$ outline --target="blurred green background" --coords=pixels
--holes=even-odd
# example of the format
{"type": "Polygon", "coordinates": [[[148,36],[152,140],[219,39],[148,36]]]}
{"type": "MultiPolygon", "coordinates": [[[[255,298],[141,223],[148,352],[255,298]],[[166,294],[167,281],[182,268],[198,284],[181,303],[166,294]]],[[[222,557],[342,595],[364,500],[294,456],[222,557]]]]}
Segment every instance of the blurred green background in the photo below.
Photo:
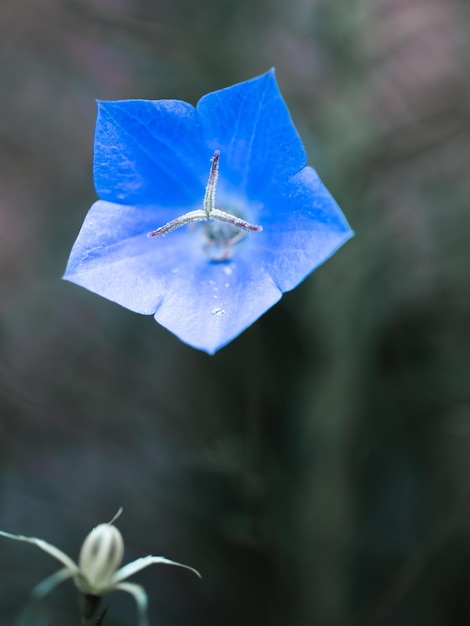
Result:
{"type": "MultiPolygon", "coordinates": [[[[124,535],[127,560],[153,552],[200,569],[203,581],[177,568],[154,567],[134,577],[148,589],[152,626],[299,626],[460,625],[470,621],[470,327],[469,100],[470,32],[468,3],[451,0],[1,0],[0,21],[0,529],[47,539],[75,557],[88,530],[125,507],[118,525],[124,535]],[[60,279],[79,227],[95,197],[91,173],[95,99],[176,98],[195,103],[203,94],[264,73],[271,65],[313,164],[349,218],[357,236],[245,333],[213,358],[187,347],[147,317],[136,315],[60,279]]],[[[58,568],[55,561],[31,545],[0,541],[0,626],[13,625],[34,584],[58,568]]],[[[75,590],[68,582],[37,606],[36,626],[79,624],[75,590]]],[[[112,594],[106,626],[136,624],[135,608],[129,595],[112,594]]]]}

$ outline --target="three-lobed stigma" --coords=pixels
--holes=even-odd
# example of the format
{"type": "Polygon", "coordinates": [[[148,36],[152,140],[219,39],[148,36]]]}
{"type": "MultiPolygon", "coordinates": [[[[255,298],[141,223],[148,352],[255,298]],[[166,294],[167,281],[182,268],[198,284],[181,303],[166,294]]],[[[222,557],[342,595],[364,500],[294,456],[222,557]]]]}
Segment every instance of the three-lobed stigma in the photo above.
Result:
{"type": "Polygon", "coordinates": [[[233,244],[244,238],[246,232],[262,232],[262,227],[248,222],[234,215],[216,208],[215,203],[215,195],[219,172],[220,151],[216,150],[211,160],[211,166],[203,202],[203,208],[188,212],[183,215],[148,233],[147,237],[152,238],[162,236],[191,222],[206,222],[204,232],[206,241],[203,247],[210,258],[214,260],[226,260],[230,258],[233,244]]]}

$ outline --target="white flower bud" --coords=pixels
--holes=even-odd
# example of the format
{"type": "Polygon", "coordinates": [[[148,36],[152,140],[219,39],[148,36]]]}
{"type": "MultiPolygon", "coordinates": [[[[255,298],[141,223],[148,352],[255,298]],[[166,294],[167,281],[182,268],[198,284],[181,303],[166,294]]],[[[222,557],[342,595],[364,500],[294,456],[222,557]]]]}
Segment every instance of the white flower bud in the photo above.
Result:
{"type": "Polygon", "coordinates": [[[83,542],[79,557],[80,583],[78,583],[84,593],[99,595],[105,593],[112,587],[111,578],[122,562],[124,547],[122,536],[119,530],[111,524],[100,524],[90,532],[83,542]]]}
{"type": "Polygon", "coordinates": [[[160,556],[148,556],[139,558],[119,569],[123,557],[124,547],[122,536],[113,523],[122,512],[121,507],[109,523],[99,525],[90,532],[83,542],[79,557],[78,565],[66,554],[53,545],[39,538],[22,536],[0,531],[0,536],[35,545],[61,562],[62,568],[36,586],[33,592],[36,598],[41,598],[66,579],[72,578],[81,593],[81,610],[83,623],[88,623],[98,607],[101,596],[115,590],[125,591],[133,596],[136,601],[139,619],[139,626],[148,626],[147,607],[147,596],[145,590],[139,585],[123,582],[128,578],[151,565],[164,564],[182,567],[190,570],[200,577],[199,572],[193,568],[160,556]]]}

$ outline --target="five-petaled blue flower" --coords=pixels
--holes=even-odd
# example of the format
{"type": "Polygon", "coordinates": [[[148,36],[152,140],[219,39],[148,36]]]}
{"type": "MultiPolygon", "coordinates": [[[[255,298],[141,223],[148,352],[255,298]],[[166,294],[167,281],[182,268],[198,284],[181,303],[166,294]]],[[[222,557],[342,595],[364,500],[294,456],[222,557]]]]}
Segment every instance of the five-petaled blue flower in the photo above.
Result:
{"type": "Polygon", "coordinates": [[[153,314],[158,322],[193,347],[212,353],[232,340],[299,283],[353,235],[341,211],[312,168],[305,166],[306,154],[271,70],[262,76],[204,96],[195,107],[179,100],[99,102],[95,135],[94,180],[99,200],[91,207],[72,250],[64,278],[140,314],[153,314]]]}

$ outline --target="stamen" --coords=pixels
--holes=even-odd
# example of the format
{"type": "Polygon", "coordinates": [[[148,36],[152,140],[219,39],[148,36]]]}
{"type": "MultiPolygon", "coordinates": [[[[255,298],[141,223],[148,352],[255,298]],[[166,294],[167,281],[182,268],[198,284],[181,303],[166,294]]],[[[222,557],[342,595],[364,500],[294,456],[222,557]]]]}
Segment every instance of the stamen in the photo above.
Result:
{"type": "Polygon", "coordinates": [[[151,238],[165,235],[174,230],[191,222],[198,221],[219,220],[230,224],[236,228],[251,232],[258,232],[262,231],[262,227],[250,223],[240,218],[219,209],[215,208],[215,195],[218,178],[220,151],[216,150],[211,160],[211,167],[208,181],[203,201],[203,209],[198,209],[185,214],[148,233],[146,237],[151,238]]]}

